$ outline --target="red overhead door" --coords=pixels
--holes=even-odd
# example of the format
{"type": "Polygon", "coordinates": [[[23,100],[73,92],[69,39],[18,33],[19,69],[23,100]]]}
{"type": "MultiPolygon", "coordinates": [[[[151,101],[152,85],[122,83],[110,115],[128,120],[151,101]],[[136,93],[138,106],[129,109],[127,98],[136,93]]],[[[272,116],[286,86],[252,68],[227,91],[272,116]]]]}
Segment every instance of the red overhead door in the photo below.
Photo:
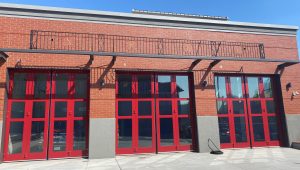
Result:
{"type": "Polygon", "coordinates": [[[4,161],[35,159],[42,159],[58,157],[67,157],[86,156],[88,147],[87,143],[88,125],[88,74],[77,72],[55,72],[36,70],[14,70],[10,72],[10,76],[7,111],[6,116],[6,127],[4,149],[4,161]]]}
{"type": "Polygon", "coordinates": [[[222,148],[248,147],[252,146],[256,147],[259,146],[278,146],[280,143],[280,130],[278,117],[277,115],[275,102],[273,94],[273,83],[271,77],[263,76],[221,76],[215,76],[215,80],[217,103],[217,109],[219,120],[219,129],[221,145],[222,148]]]}
{"type": "Polygon", "coordinates": [[[116,150],[118,154],[142,153],[151,152],[157,152],[183,150],[193,150],[193,127],[190,100],[190,95],[189,84],[190,80],[188,74],[174,74],[140,73],[121,73],[117,75],[117,81],[116,94],[117,92],[116,103],[117,135],[116,150]]]}

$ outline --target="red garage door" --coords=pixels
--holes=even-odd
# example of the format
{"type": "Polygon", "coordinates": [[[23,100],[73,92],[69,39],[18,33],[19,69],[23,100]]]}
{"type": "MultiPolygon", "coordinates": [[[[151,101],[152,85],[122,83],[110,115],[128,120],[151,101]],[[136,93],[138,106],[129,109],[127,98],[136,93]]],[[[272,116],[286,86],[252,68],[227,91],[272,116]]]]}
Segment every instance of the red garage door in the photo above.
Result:
{"type": "Polygon", "coordinates": [[[4,155],[4,161],[18,160],[37,159],[68,157],[86,156],[88,147],[87,143],[88,125],[88,74],[83,72],[65,71],[40,71],[12,70],[9,75],[9,84],[8,103],[6,117],[6,125],[4,155]]]}
{"type": "Polygon", "coordinates": [[[186,150],[192,150],[194,145],[193,124],[192,104],[190,98],[190,87],[189,89],[190,76],[186,74],[168,74],[146,73],[121,73],[117,75],[116,102],[117,133],[116,152],[120,154],[155,152],[186,150]]]}
{"type": "Polygon", "coordinates": [[[217,101],[217,109],[219,120],[219,129],[221,145],[222,148],[248,147],[253,146],[253,147],[268,146],[276,146],[280,145],[280,129],[276,102],[274,98],[273,81],[271,77],[265,76],[216,76],[215,81],[217,101]]]}

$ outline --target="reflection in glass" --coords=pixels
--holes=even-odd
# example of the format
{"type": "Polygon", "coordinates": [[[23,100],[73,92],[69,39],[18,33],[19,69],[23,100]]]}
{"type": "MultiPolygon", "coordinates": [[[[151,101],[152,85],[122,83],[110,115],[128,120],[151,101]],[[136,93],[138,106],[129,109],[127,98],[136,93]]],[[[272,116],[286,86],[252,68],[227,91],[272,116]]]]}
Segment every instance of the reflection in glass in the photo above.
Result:
{"type": "Polygon", "coordinates": [[[132,146],[132,120],[130,119],[119,119],[118,122],[118,148],[131,148],[132,146]]]}
{"type": "Polygon", "coordinates": [[[44,118],[45,116],[45,102],[33,102],[33,110],[32,117],[35,118],[44,118]]]}
{"type": "Polygon", "coordinates": [[[170,101],[159,101],[159,107],[160,115],[172,115],[172,102],[170,101]]]}
{"type": "Polygon", "coordinates": [[[257,98],[261,97],[259,95],[259,82],[257,77],[249,77],[247,78],[248,86],[249,98],[257,98]]]}
{"type": "Polygon", "coordinates": [[[264,127],[263,124],[262,117],[260,116],[254,116],[253,118],[252,116],[252,121],[254,136],[254,140],[257,141],[265,141],[264,127]]]}
{"type": "Polygon", "coordinates": [[[273,117],[268,117],[269,130],[270,136],[270,140],[277,140],[279,139],[279,135],[277,125],[277,121],[276,116],[271,116],[273,117]]]}
{"type": "Polygon", "coordinates": [[[138,115],[141,116],[151,115],[152,113],[152,108],[151,101],[139,101],[138,104],[138,115]]]}
{"type": "Polygon", "coordinates": [[[9,154],[15,154],[20,153],[22,152],[22,148],[23,132],[23,122],[12,122],[10,123],[9,138],[9,143],[8,150],[9,154]]]}
{"type": "Polygon", "coordinates": [[[43,152],[44,138],[44,122],[42,121],[34,121],[32,122],[31,133],[30,148],[30,152],[43,152]]]}
{"type": "Polygon", "coordinates": [[[226,92],[226,88],[225,77],[219,76],[215,76],[215,83],[216,97],[219,98],[226,98],[227,96],[226,92]]]}
{"type": "Polygon", "coordinates": [[[46,89],[47,79],[48,75],[46,74],[35,74],[34,77],[34,98],[46,98],[46,89]]]}
{"type": "Polygon", "coordinates": [[[119,101],[118,104],[118,115],[121,116],[131,116],[132,114],[132,102],[130,101],[119,101]]]}
{"type": "Polygon", "coordinates": [[[152,145],[152,119],[139,119],[138,125],[139,127],[138,132],[139,130],[138,135],[139,133],[139,139],[138,143],[139,147],[151,147],[152,145]]]}
{"type": "Polygon", "coordinates": [[[24,112],[25,106],[25,102],[14,102],[12,103],[11,118],[24,118],[24,112]]]}
{"type": "Polygon", "coordinates": [[[58,98],[67,98],[68,96],[68,74],[56,74],[56,79],[55,83],[56,83],[55,97],[58,98]]]}
{"type": "Polygon", "coordinates": [[[75,81],[74,79],[75,85],[75,98],[86,98],[87,96],[87,89],[88,79],[88,75],[86,74],[76,74],[75,77],[75,81]]]}
{"type": "Polygon", "coordinates": [[[77,117],[82,117],[86,116],[87,106],[86,107],[86,102],[84,101],[77,101],[75,102],[74,111],[74,116],[77,117]]]}
{"type": "Polygon", "coordinates": [[[250,101],[251,113],[254,114],[261,114],[262,113],[261,102],[259,101],[250,101]]]}
{"type": "Polygon", "coordinates": [[[220,117],[218,118],[219,128],[220,142],[223,143],[230,143],[230,136],[229,121],[227,117],[220,117]]]}
{"type": "Polygon", "coordinates": [[[76,150],[85,150],[86,148],[86,127],[85,120],[74,120],[74,124],[73,139],[73,149],[76,150]]]}
{"type": "Polygon", "coordinates": [[[190,120],[189,118],[179,118],[179,130],[180,144],[181,144],[185,145],[192,144],[192,129],[191,125],[190,120]]]}
{"type": "Polygon", "coordinates": [[[178,114],[189,114],[190,112],[190,108],[189,101],[187,100],[182,100],[177,102],[178,104],[178,114]]]}
{"type": "Polygon", "coordinates": [[[55,117],[66,117],[67,115],[67,102],[55,102],[55,117]]]}
{"type": "Polygon", "coordinates": [[[54,122],[54,126],[53,143],[53,151],[65,151],[66,149],[66,121],[56,121],[54,122]]]}
{"type": "Polygon", "coordinates": [[[171,96],[171,76],[158,76],[158,83],[159,97],[162,98],[170,98],[171,96]]]}
{"type": "Polygon", "coordinates": [[[150,98],[151,96],[151,76],[149,75],[144,75],[142,76],[137,76],[138,82],[138,97],[143,98],[150,98]]]}
{"type": "Polygon", "coordinates": [[[268,100],[266,101],[267,113],[275,113],[275,109],[274,102],[273,100],[268,100]]]}
{"type": "Polygon", "coordinates": [[[228,112],[228,106],[227,101],[222,100],[218,100],[217,103],[217,113],[220,114],[227,114],[228,112]]]}
{"type": "Polygon", "coordinates": [[[230,77],[230,82],[231,92],[232,98],[242,98],[243,96],[242,86],[242,82],[241,77],[230,77]]]}
{"type": "Polygon", "coordinates": [[[12,98],[16,99],[16,98],[20,99],[24,99],[26,94],[26,86],[27,74],[25,73],[16,73],[14,74],[14,78],[13,82],[14,81],[12,94],[12,98]]]}
{"type": "Polygon", "coordinates": [[[240,100],[241,101],[232,101],[233,109],[234,114],[244,114],[244,101],[240,100]]]}
{"type": "Polygon", "coordinates": [[[132,76],[130,75],[118,75],[117,80],[118,78],[118,97],[121,98],[128,98],[132,97],[132,76]]]}
{"type": "Polygon", "coordinates": [[[176,76],[176,83],[177,97],[180,98],[189,98],[189,83],[188,76],[176,76]]]}
{"type": "Polygon", "coordinates": [[[272,90],[271,79],[269,77],[265,77],[263,78],[264,92],[264,96],[265,98],[269,98],[273,97],[272,90]]]}
{"type": "Polygon", "coordinates": [[[173,125],[172,118],[160,118],[160,145],[163,146],[170,146],[174,144],[173,137],[173,125]]]}
{"type": "Polygon", "coordinates": [[[246,142],[247,140],[246,127],[245,122],[245,118],[243,117],[236,117],[234,118],[235,130],[235,134],[236,142],[246,142]]]}

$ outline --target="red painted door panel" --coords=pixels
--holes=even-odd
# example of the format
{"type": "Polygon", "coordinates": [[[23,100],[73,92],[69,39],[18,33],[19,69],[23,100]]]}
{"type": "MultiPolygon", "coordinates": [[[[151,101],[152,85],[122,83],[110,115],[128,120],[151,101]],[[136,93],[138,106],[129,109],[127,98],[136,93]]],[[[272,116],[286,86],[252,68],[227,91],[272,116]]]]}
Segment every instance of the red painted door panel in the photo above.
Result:
{"type": "Polygon", "coordinates": [[[178,74],[136,73],[121,73],[117,75],[116,90],[116,130],[116,154],[124,154],[158,152],[182,150],[191,150],[193,149],[191,117],[190,109],[189,88],[189,76],[185,74],[178,74]],[[185,89],[179,89],[181,85],[185,89]]]}
{"type": "Polygon", "coordinates": [[[50,71],[32,70],[14,70],[10,72],[10,76],[7,111],[6,118],[6,127],[4,147],[4,161],[53,158],[64,157],[69,157],[86,156],[88,147],[87,143],[88,125],[88,76],[86,73],[70,72],[69,70],[61,80],[67,80],[67,90],[64,89],[64,82],[57,81],[56,74],[50,71]],[[59,94],[55,91],[57,83],[60,88],[59,94]],[[54,149],[65,148],[63,152],[58,152],[54,149]]]}

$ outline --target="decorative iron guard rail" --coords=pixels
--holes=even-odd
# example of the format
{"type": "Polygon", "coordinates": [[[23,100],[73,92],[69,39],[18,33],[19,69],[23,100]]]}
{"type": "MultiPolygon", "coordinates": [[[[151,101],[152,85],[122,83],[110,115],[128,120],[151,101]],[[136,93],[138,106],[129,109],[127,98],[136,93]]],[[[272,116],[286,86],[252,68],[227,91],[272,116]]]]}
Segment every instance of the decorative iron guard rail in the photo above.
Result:
{"type": "Polygon", "coordinates": [[[61,32],[46,31],[32,30],[30,36],[30,48],[33,49],[56,50],[82,51],[105,52],[125,53],[142,54],[168,55],[185,56],[209,56],[247,58],[258,58],[263,59],[265,57],[263,44],[256,43],[234,42],[215,41],[197,40],[173,39],[160,38],[138,37],[114,35],[96,34],[83,33],[61,32]]]}

